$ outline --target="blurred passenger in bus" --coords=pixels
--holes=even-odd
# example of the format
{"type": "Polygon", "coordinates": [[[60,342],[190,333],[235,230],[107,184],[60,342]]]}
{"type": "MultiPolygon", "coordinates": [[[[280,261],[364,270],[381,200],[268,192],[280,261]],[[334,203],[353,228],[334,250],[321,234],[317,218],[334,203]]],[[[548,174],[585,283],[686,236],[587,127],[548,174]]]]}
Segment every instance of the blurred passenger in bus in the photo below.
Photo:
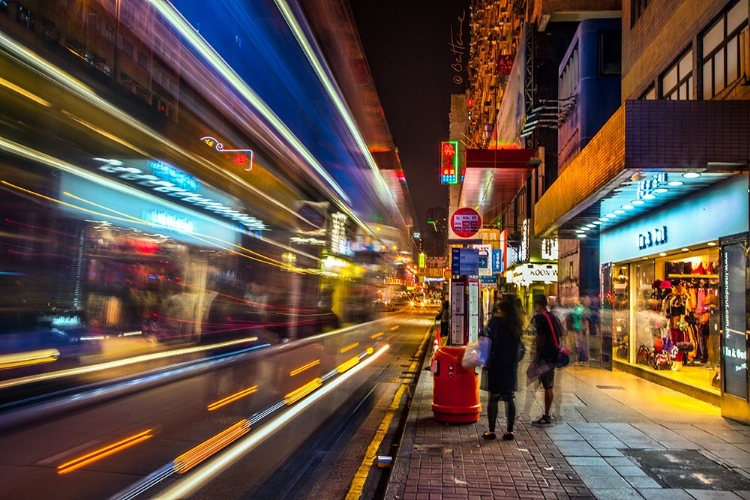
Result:
{"type": "Polygon", "coordinates": [[[340,328],[340,320],[333,310],[333,291],[326,289],[321,291],[317,309],[319,332],[324,332],[340,328]]]}

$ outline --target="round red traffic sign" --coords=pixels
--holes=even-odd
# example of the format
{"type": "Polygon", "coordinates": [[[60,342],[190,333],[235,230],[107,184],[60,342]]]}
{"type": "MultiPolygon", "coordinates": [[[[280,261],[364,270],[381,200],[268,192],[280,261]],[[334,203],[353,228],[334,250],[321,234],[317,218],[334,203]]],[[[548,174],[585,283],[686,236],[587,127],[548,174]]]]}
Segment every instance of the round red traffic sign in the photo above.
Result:
{"type": "Polygon", "coordinates": [[[459,237],[466,238],[476,235],[482,227],[481,217],[477,211],[471,208],[463,207],[458,209],[452,214],[450,223],[452,231],[459,237]]]}

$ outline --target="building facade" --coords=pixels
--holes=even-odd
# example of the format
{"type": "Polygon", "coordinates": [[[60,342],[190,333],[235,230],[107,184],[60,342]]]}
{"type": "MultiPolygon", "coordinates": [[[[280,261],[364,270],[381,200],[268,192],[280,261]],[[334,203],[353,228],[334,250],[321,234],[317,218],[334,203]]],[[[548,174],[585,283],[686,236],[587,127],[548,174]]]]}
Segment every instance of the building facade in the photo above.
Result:
{"type": "Polygon", "coordinates": [[[601,357],[616,367],[685,391],[720,406],[725,416],[743,421],[750,421],[747,365],[746,257],[748,214],[747,180],[749,119],[747,56],[748,1],[699,2],[695,1],[642,3],[625,1],[623,5],[621,103],[613,115],[570,163],[536,205],[535,233],[599,240],[599,261],[601,281],[601,357]]]}

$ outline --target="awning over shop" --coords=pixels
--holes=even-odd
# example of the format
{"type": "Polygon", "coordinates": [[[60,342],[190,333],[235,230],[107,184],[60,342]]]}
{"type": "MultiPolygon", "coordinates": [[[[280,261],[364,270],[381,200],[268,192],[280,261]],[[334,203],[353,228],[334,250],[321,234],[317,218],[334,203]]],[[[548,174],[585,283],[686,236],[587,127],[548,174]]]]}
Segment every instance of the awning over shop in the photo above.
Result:
{"type": "Polygon", "coordinates": [[[556,235],[561,238],[576,238],[581,227],[592,234],[632,218],[747,169],[750,152],[750,144],[747,140],[750,129],[750,101],[671,101],[637,100],[623,104],[576,158],[564,167],[558,178],[535,205],[534,232],[538,238],[556,235]]]}
{"type": "Polygon", "coordinates": [[[534,153],[533,149],[501,149],[497,150],[479,149],[467,149],[466,154],[466,160],[463,181],[459,197],[459,206],[476,208],[480,211],[485,224],[492,224],[516,195],[536,165],[533,159],[534,153]]]}

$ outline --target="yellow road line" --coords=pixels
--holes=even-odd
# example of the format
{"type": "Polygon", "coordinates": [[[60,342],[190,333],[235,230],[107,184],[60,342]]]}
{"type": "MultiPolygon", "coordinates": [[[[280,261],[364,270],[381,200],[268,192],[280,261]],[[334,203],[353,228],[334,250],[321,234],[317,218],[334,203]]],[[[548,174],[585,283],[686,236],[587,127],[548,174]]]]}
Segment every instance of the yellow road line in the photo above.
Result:
{"type": "MultiPolygon", "coordinates": [[[[384,438],[392,420],[400,405],[404,393],[408,388],[407,382],[404,381],[400,386],[377,431],[365,454],[364,458],[354,477],[349,490],[346,496],[346,500],[358,500],[361,496],[363,492],[367,477],[377,455],[377,452],[384,438]]],[[[430,338],[428,330],[418,350],[418,354],[422,352],[430,338]]],[[[417,368],[417,361],[413,361],[409,369],[409,373],[414,373],[417,368]]]]}

